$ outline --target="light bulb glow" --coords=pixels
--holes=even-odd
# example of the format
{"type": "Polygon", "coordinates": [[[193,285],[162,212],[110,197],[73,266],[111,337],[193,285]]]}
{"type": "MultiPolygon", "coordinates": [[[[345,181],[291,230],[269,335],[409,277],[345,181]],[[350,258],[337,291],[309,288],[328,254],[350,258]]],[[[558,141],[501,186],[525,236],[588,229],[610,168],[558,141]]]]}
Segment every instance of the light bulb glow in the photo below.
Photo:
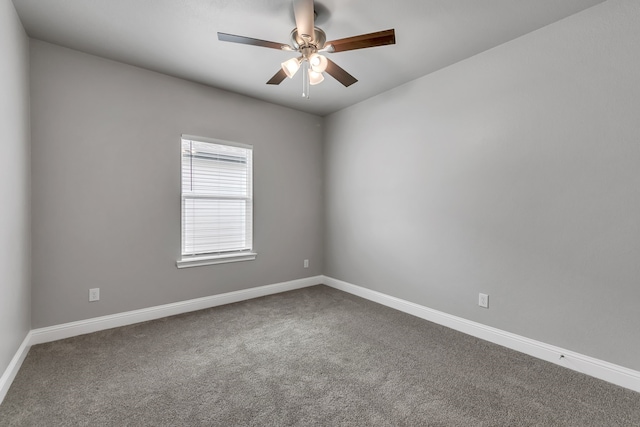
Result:
{"type": "Polygon", "coordinates": [[[316,53],[314,53],[309,56],[309,62],[312,70],[317,73],[321,73],[325,71],[327,67],[328,63],[327,58],[323,56],[316,53]]]}
{"type": "Polygon", "coordinates": [[[292,58],[282,63],[281,66],[288,78],[292,78],[296,74],[300,67],[300,62],[299,58],[292,58]]]}

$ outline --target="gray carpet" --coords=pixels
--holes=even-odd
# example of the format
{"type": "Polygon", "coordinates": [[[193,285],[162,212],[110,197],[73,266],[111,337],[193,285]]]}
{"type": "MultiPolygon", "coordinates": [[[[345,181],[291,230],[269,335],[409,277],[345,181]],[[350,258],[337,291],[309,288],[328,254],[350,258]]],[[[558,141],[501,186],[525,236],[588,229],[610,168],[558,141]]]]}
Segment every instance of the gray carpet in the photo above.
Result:
{"type": "Polygon", "coordinates": [[[34,346],[31,350],[0,408],[0,426],[308,426],[421,426],[640,426],[640,394],[533,358],[393,310],[325,286],[317,286],[248,301],[34,346]]]}

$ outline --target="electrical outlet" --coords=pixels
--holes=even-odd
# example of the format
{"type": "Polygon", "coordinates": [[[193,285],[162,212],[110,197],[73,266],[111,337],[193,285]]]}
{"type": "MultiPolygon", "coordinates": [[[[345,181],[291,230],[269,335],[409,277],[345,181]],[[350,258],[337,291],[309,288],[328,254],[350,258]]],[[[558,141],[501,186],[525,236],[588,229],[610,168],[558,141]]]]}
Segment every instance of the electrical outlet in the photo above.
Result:
{"type": "Polygon", "coordinates": [[[306,259],[304,261],[304,268],[308,268],[309,266],[309,261],[310,260],[306,259]]]}
{"type": "Polygon", "coordinates": [[[100,288],[91,288],[93,289],[89,289],[89,302],[91,302],[98,301],[100,298],[100,288]]]}
{"type": "Polygon", "coordinates": [[[480,307],[487,308],[489,307],[489,295],[481,293],[479,295],[478,304],[480,307]]]}

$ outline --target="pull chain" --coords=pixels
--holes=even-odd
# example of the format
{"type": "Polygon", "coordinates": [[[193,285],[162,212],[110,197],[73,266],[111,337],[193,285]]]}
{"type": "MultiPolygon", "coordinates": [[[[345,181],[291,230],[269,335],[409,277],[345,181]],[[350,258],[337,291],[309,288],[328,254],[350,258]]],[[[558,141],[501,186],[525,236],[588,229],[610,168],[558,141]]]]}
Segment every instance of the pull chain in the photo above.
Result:
{"type": "Polygon", "coordinates": [[[302,97],[308,99],[309,99],[310,86],[309,75],[309,61],[305,58],[302,62],[302,82],[303,80],[302,97]]]}

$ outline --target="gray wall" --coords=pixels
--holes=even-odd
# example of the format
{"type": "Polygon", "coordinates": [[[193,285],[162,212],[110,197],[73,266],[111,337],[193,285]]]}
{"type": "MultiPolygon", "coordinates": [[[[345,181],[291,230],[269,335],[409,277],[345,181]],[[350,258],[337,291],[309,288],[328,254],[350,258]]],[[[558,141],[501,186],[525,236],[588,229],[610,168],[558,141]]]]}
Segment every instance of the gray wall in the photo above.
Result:
{"type": "Polygon", "coordinates": [[[640,371],[640,54],[640,2],[612,0],[328,117],[325,126],[326,227],[325,238],[325,271],[326,275],[439,310],[640,371]],[[478,292],[490,293],[490,310],[477,307],[478,292]]]}
{"type": "Polygon", "coordinates": [[[29,123],[29,67],[28,40],[11,2],[7,0],[1,0],[0,8],[0,135],[2,135],[0,161],[0,376],[4,372],[30,328],[30,227],[29,206],[30,194],[29,161],[30,146],[29,123]]]}
{"type": "Polygon", "coordinates": [[[37,41],[31,41],[33,240],[33,327],[36,328],[322,274],[322,118],[37,41]],[[186,133],[254,145],[254,245],[259,257],[254,261],[190,268],[178,270],[174,263],[180,255],[180,135],[186,133]],[[101,301],[88,303],[88,288],[101,287],[101,301]],[[310,259],[310,268],[303,269],[304,258],[310,259]]]}

